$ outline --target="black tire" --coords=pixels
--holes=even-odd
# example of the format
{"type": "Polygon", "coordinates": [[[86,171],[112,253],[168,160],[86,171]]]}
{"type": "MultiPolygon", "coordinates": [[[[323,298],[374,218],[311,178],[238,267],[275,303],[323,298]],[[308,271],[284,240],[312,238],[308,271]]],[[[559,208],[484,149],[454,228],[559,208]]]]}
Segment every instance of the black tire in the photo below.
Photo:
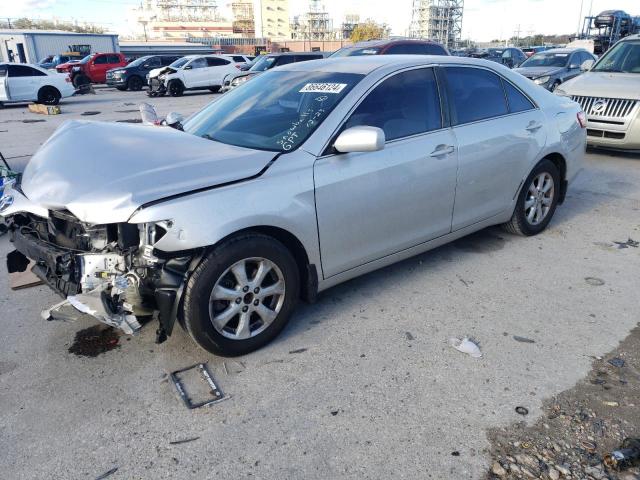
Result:
{"type": "Polygon", "coordinates": [[[61,99],[61,95],[59,91],[55,88],[50,86],[45,86],[40,89],[38,93],[38,103],[46,105],[57,105],[61,99]]]}
{"type": "Polygon", "coordinates": [[[132,91],[137,91],[141,90],[144,84],[142,78],[136,75],[133,75],[128,79],[127,84],[127,88],[132,91]]]}
{"type": "Polygon", "coordinates": [[[116,86],[115,88],[120,91],[126,91],[128,87],[126,86],[116,86]]]}
{"type": "Polygon", "coordinates": [[[221,86],[215,86],[213,87],[209,87],[209,90],[213,93],[218,93],[221,88],[221,86]]]}
{"type": "Polygon", "coordinates": [[[171,80],[168,85],[167,88],[168,91],[171,97],[178,97],[183,95],[184,91],[184,86],[180,80],[171,80]]]}
{"type": "MultiPolygon", "coordinates": [[[[270,237],[255,233],[247,233],[226,241],[214,248],[203,260],[190,277],[185,290],[182,319],[186,330],[197,344],[209,352],[222,356],[236,356],[249,353],[267,344],[277,336],[287,323],[299,297],[299,272],[296,262],[289,250],[280,242],[270,237]],[[284,297],[278,313],[272,321],[263,331],[245,339],[232,339],[224,335],[213,326],[210,313],[210,298],[213,288],[220,279],[227,278],[225,274],[231,266],[245,259],[251,259],[259,257],[276,265],[283,277],[285,286],[284,297]]],[[[252,295],[247,302],[246,295],[238,304],[240,308],[250,308],[252,300],[267,303],[269,296],[263,300],[257,300],[252,295]]],[[[256,331],[260,327],[261,317],[251,317],[256,314],[249,313],[256,331]]],[[[239,329],[240,317],[235,317],[227,325],[236,321],[239,329]]],[[[230,301],[221,309],[230,308],[234,302],[230,301]]],[[[252,274],[246,275],[251,278],[252,274]]]]}
{"type": "MultiPolygon", "coordinates": [[[[511,220],[501,226],[508,232],[516,235],[529,236],[535,235],[541,232],[546,228],[554,214],[560,194],[561,184],[560,174],[555,164],[547,159],[542,159],[534,168],[523,185],[516,204],[511,220]],[[541,221],[534,223],[527,218],[527,210],[525,203],[532,201],[536,201],[534,196],[530,193],[530,186],[535,190],[534,180],[543,174],[547,174],[553,179],[552,191],[550,194],[550,203],[548,210],[544,215],[541,221]]],[[[541,206],[542,210],[546,207],[541,206]]]]}
{"type": "Polygon", "coordinates": [[[75,88],[80,89],[84,87],[86,87],[91,84],[90,78],[83,74],[76,74],[72,79],[72,83],[75,88]]]}

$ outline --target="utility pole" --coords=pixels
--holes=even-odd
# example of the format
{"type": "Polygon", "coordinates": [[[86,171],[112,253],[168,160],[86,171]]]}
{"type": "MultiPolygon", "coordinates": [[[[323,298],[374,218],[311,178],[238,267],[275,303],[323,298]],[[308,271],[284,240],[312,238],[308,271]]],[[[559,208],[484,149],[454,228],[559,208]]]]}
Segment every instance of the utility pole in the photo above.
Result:
{"type": "Polygon", "coordinates": [[[577,30],[576,33],[576,37],[578,38],[580,36],[581,32],[582,17],[583,13],[584,0],[581,0],[579,17],[578,22],[577,30]]]}

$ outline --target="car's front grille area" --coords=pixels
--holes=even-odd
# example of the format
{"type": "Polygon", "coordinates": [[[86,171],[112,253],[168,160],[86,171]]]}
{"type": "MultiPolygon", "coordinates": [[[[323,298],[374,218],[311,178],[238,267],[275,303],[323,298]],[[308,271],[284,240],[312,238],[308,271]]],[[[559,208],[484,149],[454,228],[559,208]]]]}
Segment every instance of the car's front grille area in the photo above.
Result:
{"type": "Polygon", "coordinates": [[[572,96],[572,99],[580,104],[584,112],[590,117],[615,118],[625,118],[629,116],[639,101],[635,100],[597,97],[577,96],[572,96]]]}
{"type": "Polygon", "coordinates": [[[613,132],[595,129],[587,129],[587,135],[590,137],[603,138],[616,139],[621,140],[625,138],[625,132],[613,132]]]}

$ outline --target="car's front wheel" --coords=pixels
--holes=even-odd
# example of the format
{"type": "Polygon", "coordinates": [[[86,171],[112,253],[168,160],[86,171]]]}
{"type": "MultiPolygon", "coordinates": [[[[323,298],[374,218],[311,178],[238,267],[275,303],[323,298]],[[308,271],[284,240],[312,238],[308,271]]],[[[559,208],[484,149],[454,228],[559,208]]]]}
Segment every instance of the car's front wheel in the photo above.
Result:
{"type": "Polygon", "coordinates": [[[510,221],[503,225],[506,231],[515,234],[527,236],[538,234],[546,228],[555,211],[560,192],[560,174],[555,164],[548,159],[544,159],[536,165],[525,182],[519,195],[514,212],[510,221]]]}
{"type": "Polygon", "coordinates": [[[203,260],[193,273],[186,286],[183,309],[184,326],[196,343],[209,352],[224,356],[235,356],[245,354],[260,348],[276,337],[286,324],[297,302],[299,291],[299,275],[296,262],[289,250],[278,240],[261,234],[251,233],[230,239],[216,247],[203,260]]]}
{"type": "Polygon", "coordinates": [[[167,89],[170,95],[171,96],[175,97],[182,96],[184,92],[184,86],[180,80],[172,80],[168,83],[167,89]]]}

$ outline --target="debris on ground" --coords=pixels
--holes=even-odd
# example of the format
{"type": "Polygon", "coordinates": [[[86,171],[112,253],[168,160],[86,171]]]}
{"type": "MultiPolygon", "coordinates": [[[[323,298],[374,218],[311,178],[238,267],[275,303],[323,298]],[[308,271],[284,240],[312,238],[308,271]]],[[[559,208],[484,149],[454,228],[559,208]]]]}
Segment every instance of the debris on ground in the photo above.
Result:
{"type": "Polygon", "coordinates": [[[627,238],[629,239],[625,242],[614,241],[613,243],[617,245],[618,249],[624,249],[630,247],[637,248],[640,246],[640,242],[634,240],[630,238],[627,238]]]}
{"type": "Polygon", "coordinates": [[[23,122],[21,123],[39,123],[44,122],[47,120],[41,119],[25,119],[21,121],[23,122]]]}
{"type": "Polygon", "coordinates": [[[110,326],[97,325],[81,330],[76,333],[73,344],[69,347],[68,351],[78,356],[95,357],[101,354],[114,349],[119,348],[119,334],[117,330],[110,326]]]}
{"type": "Polygon", "coordinates": [[[180,397],[187,408],[193,409],[214,404],[221,401],[226,398],[221,390],[216,383],[206,364],[201,363],[179,370],[172,372],[170,377],[180,397]]]}
{"type": "Polygon", "coordinates": [[[295,354],[302,353],[308,350],[306,349],[308,348],[300,348],[298,349],[297,349],[289,351],[289,354],[295,354]]]}
{"type": "Polygon", "coordinates": [[[102,480],[110,476],[118,471],[118,467],[115,467],[108,471],[97,477],[96,478],[95,480],[102,480]]]}
{"type": "Polygon", "coordinates": [[[56,115],[61,114],[61,110],[59,106],[49,106],[41,104],[32,104],[34,103],[28,105],[28,110],[32,113],[48,115],[56,115]]]}
{"type": "Polygon", "coordinates": [[[640,480],[640,400],[640,326],[635,328],[616,350],[603,357],[594,357],[591,372],[575,386],[546,401],[542,408],[542,415],[531,427],[524,421],[519,421],[502,428],[491,430],[488,435],[491,443],[486,480],[546,479],[559,480],[640,480]],[[606,360],[623,358],[625,363],[619,366],[606,360]],[[612,408],[607,404],[617,404],[617,408],[612,408]]]}
{"type": "Polygon", "coordinates": [[[585,282],[592,286],[601,286],[605,284],[605,281],[599,278],[595,277],[585,277],[585,282]]]}
{"type": "Polygon", "coordinates": [[[625,363],[626,362],[622,359],[618,357],[615,357],[608,360],[609,361],[606,362],[615,367],[620,368],[624,367],[625,363]]]}
{"type": "Polygon", "coordinates": [[[515,412],[518,414],[523,416],[528,415],[529,411],[526,407],[521,406],[517,406],[516,408],[515,406],[515,412]]]}
{"type": "Polygon", "coordinates": [[[622,443],[619,449],[614,450],[609,454],[605,455],[604,459],[604,463],[607,467],[621,471],[636,466],[640,465],[640,438],[626,438],[622,443]]]}
{"type": "Polygon", "coordinates": [[[479,358],[483,356],[477,342],[467,337],[459,338],[453,337],[449,339],[449,343],[452,347],[461,352],[469,355],[475,358],[479,358]]]}
{"type": "Polygon", "coordinates": [[[80,114],[83,116],[91,116],[101,114],[101,112],[99,111],[86,111],[80,114]]]}
{"type": "Polygon", "coordinates": [[[193,437],[179,440],[171,441],[168,443],[171,445],[177,445],[181,444],[188,443],[198,440],[200,438],[198,435],[197,437],[193,437]]]}
{"type": "Polygon", "coordinates": [[[126,119],[116,120],[116,122],[121,123],[128,123],[139,124],[144,122],[140,119],[135,118],[133,119],[126,119]]]}
{"type": "Polygon", "coordinates": [[[532,344],[536,342],[532,339],[515,335],[513,337],[514,341],[515,340],[522,343],[530,343],[532,344]]]}

